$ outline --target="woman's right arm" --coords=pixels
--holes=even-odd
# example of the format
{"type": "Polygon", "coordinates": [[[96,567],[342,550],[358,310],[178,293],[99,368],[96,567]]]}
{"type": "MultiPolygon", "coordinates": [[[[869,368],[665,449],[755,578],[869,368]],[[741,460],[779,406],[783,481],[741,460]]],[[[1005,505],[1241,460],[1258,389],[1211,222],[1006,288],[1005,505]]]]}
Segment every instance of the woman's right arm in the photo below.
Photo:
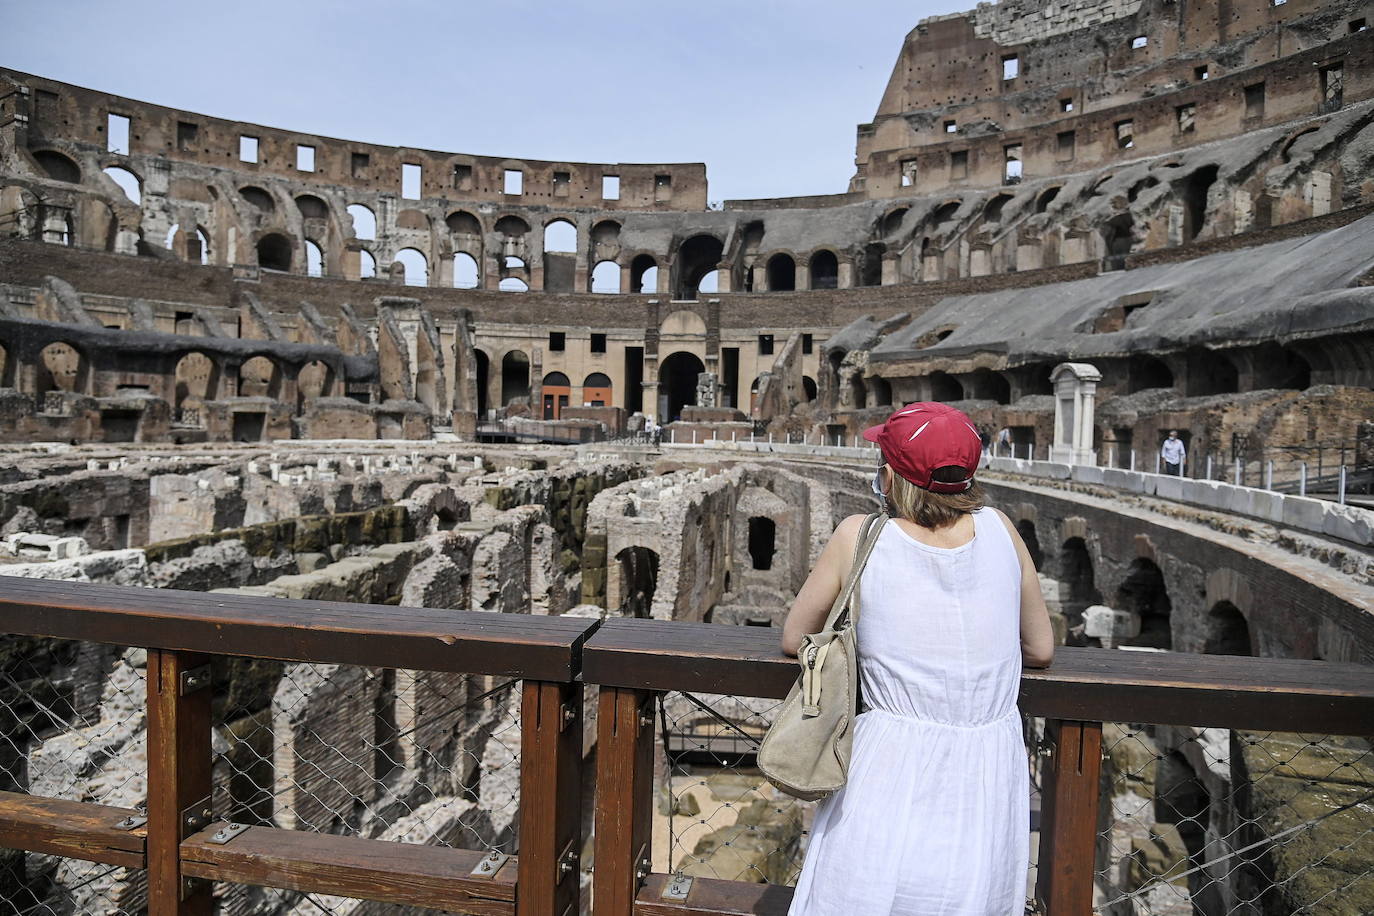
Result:
{"type": "Polygon", "coordinates": [[[1023,664],[1029,667],[1047,667],[1051,664],[1054,653],[1054,641],[1053,632],[1038,576],[1028,550],[1019,533],[1006,515],[999,510],[995,510],[1007,528],[1017,552],[1021,571],[1020,629],[1023,664]]]}

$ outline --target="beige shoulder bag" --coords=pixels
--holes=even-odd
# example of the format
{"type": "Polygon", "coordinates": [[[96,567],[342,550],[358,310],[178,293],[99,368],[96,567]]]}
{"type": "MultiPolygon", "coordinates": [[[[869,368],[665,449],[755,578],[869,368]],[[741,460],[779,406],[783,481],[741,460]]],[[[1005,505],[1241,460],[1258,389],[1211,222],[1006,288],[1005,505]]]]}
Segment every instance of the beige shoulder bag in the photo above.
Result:
{"type": "Polygon", "coordinates": [[[861,527],[851,570],[832,607],[822,631],[804,637],[797,657],[802,671],[760,746],[756,761],[768,781],[784,792],[804,800],[817,800],[832,794],[845,784],[851,754],[853,725],[858,700],[856,623],[858,612],[858,581],[888,517],[885,513],[868,515],[861,527]]]}

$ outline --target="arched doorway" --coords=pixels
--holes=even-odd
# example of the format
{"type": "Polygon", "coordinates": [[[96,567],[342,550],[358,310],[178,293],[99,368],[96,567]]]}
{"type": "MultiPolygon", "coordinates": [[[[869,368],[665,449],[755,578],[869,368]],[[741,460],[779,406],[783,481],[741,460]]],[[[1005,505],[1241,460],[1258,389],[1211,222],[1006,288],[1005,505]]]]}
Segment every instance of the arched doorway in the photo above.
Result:
{"type": "Polygon", "coordinates": [[[796,267],[794,259],[790,255],[779,253],[769,259],[767,266],[768,287],[769,291],[790,291],[795,290],[796,267]]]}
{"type": "Polygon", "coordinates": [[[302,367],[297,376],[297,411],[301,412],[314,399],[331,396],[333,373],[329,366],[323,362],[315,360],[302,367]]]}
{"type": "Polygon", "coordinates": [[[546,420],[556,420],[561,418],[562,411],[568,406],[571,394],[571,388],[570,381],[567,375],[561,372],[554,371],[546,374],[543,379],[542,386],[542,418],[546,420]]]}
{"type": "Polygon", "coordinates": [[[962,385],[957,379],[942,371],[935,371],[929,376],[930,390],[930,396],[931,400],[942,402],[960,401],[964,399],[964,393],[962,385]]]}
{"type": "Polygon", "coordinates": [[[677,419],[685,406],[695,405],[698,377],[706,369],[700,358],[690,352],[680,351],[672,354],[659,365],[659,388],[660,422],[667,423],[677,419]]]}
{"type": "Polygon", "coordinates": [[[659,566],[659,555],[649,548],[636,546],[623,549],[616,556],[620,574],[620,612],[623,617],[649,618],[655,593],[659,566]]]}
{"type": "Polygon", "coordinates": [[[1149,646],[1162,649],[1172,649],[1170,619],[1171,605],[1162,571],[1154,562],[1147,558],[1139,557],[1132,562],[1125,579],[1117,591],[1115,606],[1120,609],[1137,612],[1141,621],[1141,633],[1126,642],[1131,645],[1149,646]]]}
{"type": "Polygon", "coordinates": [[[1037,572],[1041,569],[1043,560],[1043,552],[1039,544],[1037,531],[1034,522],[1028,519],[1021,519],[1016,524],[1016,528],[1026,546],[1034,567],[1037,572]]]}
{"type": "Polygon", "coordinates": [[[1215,654],[1249,656],[1254,654],[1248,623],[1238,608],[1229,601],[1223,600],[1216,603],[1208,613],[1206,624],[1206,638],[1203,650],[1204,654],[1215,654]]]}
{"type": "Polygon", "coordinates": [[[1066,540],[1061,548],[1059,580],[1062,586],[1061,596],[1062,610],[1069,628],[1066,644],[1081,646],[1087,644],[1082,629],[1084,611],[1089,606],[1101,603],[1102,599],[1095,586],[1095,578],[1093,561],[1083,538],[1073,537],[1066,540]]]}
{"type": "Polygon", "coordinates": [[[501,396],[503,406],[508,406],[520,398],[528,399],[530,393],[529,358],[521,351],[510,351],[502,359],[502,381],[501,396]]]}
{"type": "Polygon", "coordinates": [[[205,353],[191,352],[181,357],[176,365],[174,373],[174,422],[199,426],[202,419],[201,410],[205,401],[218,399],[218,365],[205,353]]]}
{"type": "Polygon", "coordinates": [[[812,255],[810,262],[810,286],[812,290],[835,289],[838,285],[838,260],[836,255],[828,250],[821,250],[812,255]]]}
{"type": "Polygon", "coordinates": [[[583,406],[601,407],[613,405],[613,389],[611,379],[604,373],[597,372],[589,374],[584,380],[582,398],[583,406]]]}

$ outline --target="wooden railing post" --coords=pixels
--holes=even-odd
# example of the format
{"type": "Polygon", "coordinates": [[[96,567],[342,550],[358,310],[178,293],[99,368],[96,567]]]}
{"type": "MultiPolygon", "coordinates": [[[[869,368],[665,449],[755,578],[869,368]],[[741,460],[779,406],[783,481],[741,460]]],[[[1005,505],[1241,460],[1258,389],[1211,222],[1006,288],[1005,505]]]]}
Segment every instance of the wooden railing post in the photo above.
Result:
{"type": "Polygon", "coordinates": [[[1036,895],[1049,916],[1090,916],[1092,911],[1098,814],[1102,724],[1098,722],[1047,719],[1045,725],[1052,752],[1042,775],[1042,801],[1038,855],[1036,895]]]}
{"type": "Polygon", "coordinates": [[[593,903],[593,916],[631,916],[639,888],[650,869],[654,721],[653,716],[653,691],[603,686],[599,692],[596,801],[594,821],[595,837],[593,903]]]}
{"type": "Polygon", "coordinates": [[[577,916],[579,899],[581,831],[582,685],[528,680],[524,681],[521,712],[522,731],[519,865],[516,892],[516,916],[577,916]]]}
{"type": "Polygon", "coordinates": [[[181,871],[180,842],[211,822],[211,697],[208,655],[149,649],[147,665],[147,719],[148,812],[147,837],[148,897],[150,916],[209,916],[212,911],[211,883],[184,877],[181,871]]]}

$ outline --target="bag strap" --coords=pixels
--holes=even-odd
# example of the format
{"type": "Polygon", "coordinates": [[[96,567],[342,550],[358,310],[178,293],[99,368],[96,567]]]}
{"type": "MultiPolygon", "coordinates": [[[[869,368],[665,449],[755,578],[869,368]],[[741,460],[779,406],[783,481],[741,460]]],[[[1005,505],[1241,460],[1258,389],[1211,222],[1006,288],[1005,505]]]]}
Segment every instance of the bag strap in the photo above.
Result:
{"type": "Polygon", "coordinates": [[[862,524],[856,544],[855,555],[849,574],[832,608],[827,621],[827,629],[839,629],[846,624],[851,616],[857,616],[852,613],[853,599],[862,573],[889,517],[884,511],[869,515],[862,524]]]}

